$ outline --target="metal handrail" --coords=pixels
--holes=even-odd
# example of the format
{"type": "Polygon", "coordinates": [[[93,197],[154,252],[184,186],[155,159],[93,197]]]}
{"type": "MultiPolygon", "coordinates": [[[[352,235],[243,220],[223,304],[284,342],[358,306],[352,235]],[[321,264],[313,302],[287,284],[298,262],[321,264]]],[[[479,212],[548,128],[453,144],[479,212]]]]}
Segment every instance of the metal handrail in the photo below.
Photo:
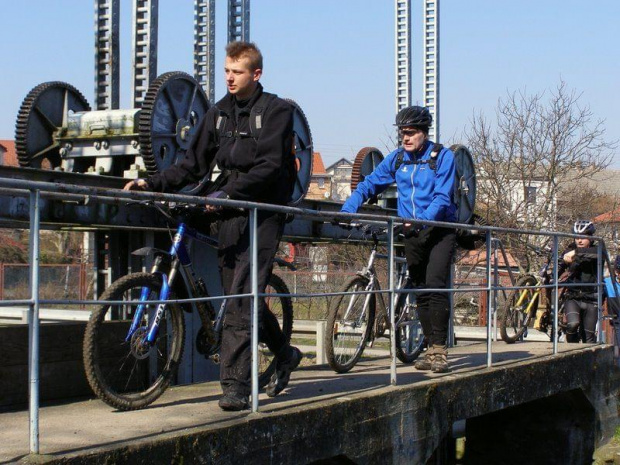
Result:
{"type": "MultiPolygon", "coordinates": [[[[396,216],[359,213],[324,212],[309,209],[224,199],[213,199],[175,194],[129,191],[3,178],[0,182],[0,195],[5,194],[30,197],[30,260],[32,264],[31,275],[31,299],[0,302],[0,306],[6,306],[11,302],[24,303],[30,306],[29,330],[30,340],[29,376],[30,380],[30,451],[36,454],[39,450],[38,410],[39,406],[39,327],[38,312],[41,304],[101,304],[102,300],[40,300],[38,293],[40,212],[39,207],[41,198],[81,200],[87,205],[99,202],[116,204],[139,200],[178,202],[194,205],[212,205],[250,210],[250,243],[252,292],[247,294],[170,300],[175,303],[195,302],[240,297],[252,297],[252,411],[258,411],[258,298],[268,294],[258,292],[257,267],[257,213],[259,209],[316,219],[331,220],[335,218],[359,221],[371,224],[388,224],[388,290],[360,291],[355,293],[390,293],[389,308],[391,323],[395,325],[393,303],[395,294],[412,291],[395,289],[393,277],[395,260],[394,251],[394,226],[409,222],[425,225],[481,231],[485,231],[487,254],[486,259],[487,287],[459,289],[425,289],[426,292],[469,292],[477,290],[487,291],[487,366],[491,367],[492,316],[496,315],[494,294],[499,290],[530,288],[526,286],[500,286],[497,281],[498,260],[494,259],[494,267],[491,266],[491,254],[499,248],[505,254],[501,242],[492,237],[494,233],[526,234],[552,237],[554,262],[558,260],[558,237],[576,238],[585,237],[598,240],[597,260],[602,264],[602,248],[604,244],[603,238],[542,230],[538,231],[490,226],[483,226],[401,218],[396,216]]],[[[602,319],[600,311],[602,279],[602,266],[598,266],[597,284],[582,284],[562,283],[563,288],[573,285],[598,287],[599,325],[602,319]]],[[[395,333],[391,332],[392,359],[390,373],[390,384],[396,384],[395,333]]],[[[553,288],[556,309],[558,296],[557,267],[554,267],[554,283],[535,287],[553,288]]],[[[343,291],[333,293],[289,294],[293,297],[310,297],[343,295],[343,291]]],[[[557,327],[557,312],[554,312],[554,332],[557,327]]],[[[557,336],[553,345],[553,354],[557,353],[557,336]]],[[[127,301],[105,301],[111,303],[127,303],[127,301]]],[[[154,300],[148,302],[157,303],[162,301],[154,300]]],[[[599,332],[599,342],[603,341],[599,332]]]]}

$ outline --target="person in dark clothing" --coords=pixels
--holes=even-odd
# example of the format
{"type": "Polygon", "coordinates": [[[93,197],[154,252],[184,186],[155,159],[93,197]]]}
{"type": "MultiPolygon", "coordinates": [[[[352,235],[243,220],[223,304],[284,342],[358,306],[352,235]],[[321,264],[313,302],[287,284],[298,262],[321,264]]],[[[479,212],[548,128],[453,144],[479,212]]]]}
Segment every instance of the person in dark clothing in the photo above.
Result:
{"type": "MultiPolygon", "coordinates": [[[[596,327],[598,319],[597,296],[598,289],[594,286],[571,286],[566,288],[567,300],[565,304],[566,332],[566,338],[568,343],[576,343],[580,341],[591,343],[596,342],[596,327]]],[[[568,275],[565,283],[576,283],[593,284],[597,282],[597,249],[590,238],[576,238],[562,255],[558,270],[559,275],[567,271],[568,275]]],[[[573,228],[573,233],[591,236],[595,234],[595,225],[589,221],[580,220],[575,222],[573,228]]]]}
{"type": "MultiPolygon", "coordinates": [[[[342,207],[341,212],[355,213],[365,200],[383,191],[396,181],[398,191],[398,215],[403,218],[456,222],[456,207],[452,197],[455,175],[454,155],[452,151],[428,140],[429,129],[432,123],[432,116],[426,107],[413,106],[402,109],[396,116],[396,122],[402,141],[402,146],[388,155],[357,187],[342,207]]],[[[409,274],[414,288],[422,289],[426,288],[439,289],[448,287],[449,269],[454,251],[456,236],[454,228],[430,227],[405,222],[405,250],[409,274]]],[[[417,296],[417,308],[424,335],[429,345],[428,351],[415,362],[416,369],[441,373],[450,371],[447,359],[447,336],[450,313],[448,293],[444,292],[421,292],[417,296]]]]}
{"type": "MultiPolygon", "coordinates": [[[[261,53],[253,43],[234,42],[227,45],[225,67],[227,95],[208,111],[183,160],[158,174],[128,183],[124,189],[146,189],[156,191],[177,190],[187,184],[200,181],[216,163],[222,172],[215,182],[216,190],[206,196],[211,198],[241,200],[286,205],[292,195],[295,177],[295,163],[292,155],[293,139],[293,108],[285,101],[265,92],[259,82],[263,66],[261,53]],[[251,110],[255,106],[261,106],[261,129],[257,138],[253,137],[250,119],[251,110]]],[[[221,351],[221,383],[224,394],[218,405],[225,410],[240,410],[248,408],[251,388],[251,298],[227,299],[221,351]]],[[[218,261],[225,295],[251,293],[250,263],[250,229],[247,213],[225,211],[220,207],[207,204],[206,211],[222,213],[219,231],[218,261]]],[[[276,357],[276,370],[267,387],[267,394],[273,398],[287,386],[291,373],[300,363],[303,354],[287,342],[276,318],[261,302],[259,313],[259,335],[276,357]]],[[[272,271],[272,264],[284,227],[284,215],[267,211],[258,211],[258,292],[264,292],[272,271]]]]}

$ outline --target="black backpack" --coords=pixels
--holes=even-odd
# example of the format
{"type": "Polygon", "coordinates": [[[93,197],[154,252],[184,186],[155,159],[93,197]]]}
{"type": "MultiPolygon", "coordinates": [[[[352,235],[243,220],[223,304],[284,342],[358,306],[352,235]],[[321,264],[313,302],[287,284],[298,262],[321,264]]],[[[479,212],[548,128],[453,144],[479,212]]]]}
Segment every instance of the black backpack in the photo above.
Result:
{"type": "Polygon", "coordinates": [[[250,134],[230,131],[224,131],[226,124],[227,116],[221,112],[216,121],[216,129],[220,138],[225,137],[251,137],[256,140],[259,138],[263,124],[262,119],[268,108],[271,102],[277,98],[277,95],[271,93],[263,92],[251,109],[249,118],[250,122],[250,134]]]}
{"type": "MultiPolygon", "coordinates": [[[[463,145],[454,145],[449,148],[454,153],[455,167],[455,181],[452,195],[456,208],[456,219],[458,223],[473,225],[480,218],[474,213],[476,194],[476,182],[475,165],[470,151],[463,145]]],[[[409,161],[404,161],[404,149],[398,153],[395,166],[395,172],[399,169],[402,164],[428,164],[431,169],[436,172],[437,168],[437,158],[444,148],[441,144],[435,144],[431,152],[430,159],[415,162],[409,161]]],[[[476,249],[477,242],[481,239],[480,235],[469,230],[457,229],[457,242],[460,247],[471,250],[476,249]]]]}

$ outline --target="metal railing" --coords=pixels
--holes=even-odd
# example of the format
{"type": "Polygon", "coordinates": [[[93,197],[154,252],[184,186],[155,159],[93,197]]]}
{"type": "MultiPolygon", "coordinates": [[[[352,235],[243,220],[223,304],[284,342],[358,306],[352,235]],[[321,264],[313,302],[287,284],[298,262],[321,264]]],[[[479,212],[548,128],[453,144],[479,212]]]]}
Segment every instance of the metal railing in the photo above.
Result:
{"type": "MultiPolygon", "coordinates": [[[[327,222],[336,217],[376,225],[387,225],[388,290],[368,291],[389,294],[388,310],[392,329],[395,325],[394,304],[396,294],[412,291],[395,289],[394,272],[395,257],[394,248],[394,226],[402,224],[404,220],[398,217],[367,214],[355,214],[327,212],[292,207],[269,205],[252,202],[218,199],[209,199],[176,194],[167,194],[116,190],[13,179],[0,179],[0,193],[30,198],[30,242],[29,247],[31,268],[30,285],[31,298],[26,300],[0,301],[0,306],[29,305],[29,374],[30,452],[39,454],[39,309],[41,304],[88,305],[103,302],[95,300],[40,300],[39,295],[39,255],[40,207],[41,197],[56,199],[86,201],[90,204],[101,203],[118,203],[141,200],[180,202],[195,205],[211,205],[249,210],[251,268],[251,293],[226,296],[230,298],[251,297],[252,301],[252,389],[252,412],[258,412],[258,299],[268,294],[258,293],[257,260],[257,213],[259,209],[289,214],[327,222]]],[[[493,235],[499,233],[535,235],[552,237],[553,243],[553,261],[558,264],[558,237],[584,237],[576,235],[564,233],[448,223],[444,222],[415,220],[418,224],[443,227],[486,231],[486,286],[455,289],[425,289],[425,292],[460,292],[487,291],[487,367],[492,366],[491,349],[493,317],[496,313],[496,292],[524,288],[516,286],[500,286],[497,280],[498,272],[497,250],[501,250],[501,244],[493,235]]],[[[598,281],[590,285],[598,289],[599,318],[598,322],[601,329],[601,305],[603,241],[600,237],[594,237],[598,245],[598,281]]],[[[390,382],[393,386],[397,383],[395,331],[390,331],[391,360],[390,369],[390,382]]],[[[558,308],[558,273],[555,265],[553,284],[537,286],[553,288],[554,308],[558,308]]],[[[308,294],[302,293],[289,294],[295,298],[306,298],[342,295],[343,292],[308,294]]],[[[219,296],[215,297],[167,300],[178,303],[193,302],[223,299],[219,296]]],[[[558,352],[557,337],[553,337],[553,354],[558,352]]],[[[557,310],[554,314],[553,331],[557,334],[557,310]]],[[[598,343],[602,342],[602,331],[599,330],[598,343]]],[[[118,301],[106,301],[111,304],[129,303],[118,301]]],[[[159,303],[163,301],[149,299],[148,303],[159,303]]],[[[571,286],[563,283],[562,287],[571,286]]]]}

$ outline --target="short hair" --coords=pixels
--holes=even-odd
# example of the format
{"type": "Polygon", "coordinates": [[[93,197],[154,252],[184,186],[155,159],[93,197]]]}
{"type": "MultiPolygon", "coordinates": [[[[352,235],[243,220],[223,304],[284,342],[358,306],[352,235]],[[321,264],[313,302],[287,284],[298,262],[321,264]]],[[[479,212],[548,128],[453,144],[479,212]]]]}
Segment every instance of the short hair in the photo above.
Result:
{"type": "Polygon", "coordinates": [[[236,60],[246,57],[249,59],[249,63],[252,71],[259,69],[263,69],[263,58],[261,52],[255,44],[251,42],[246,42],[236,41],[229,43],[226,47],[226,56],[236,60]]]}

